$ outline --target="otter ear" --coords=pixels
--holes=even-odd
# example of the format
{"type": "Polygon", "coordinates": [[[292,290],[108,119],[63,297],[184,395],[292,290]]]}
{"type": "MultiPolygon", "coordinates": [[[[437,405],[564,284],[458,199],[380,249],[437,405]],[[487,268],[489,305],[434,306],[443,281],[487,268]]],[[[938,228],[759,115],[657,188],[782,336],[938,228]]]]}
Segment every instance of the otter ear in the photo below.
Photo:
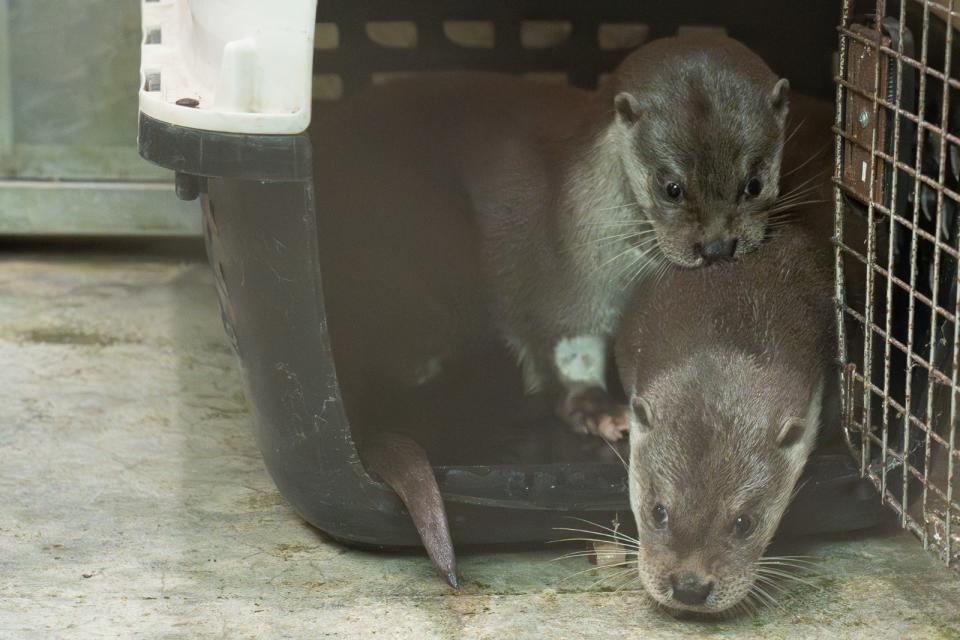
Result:
{"type": "Polygon", "coordinates": [[[622,122],[629,126],[635,123],[639,117],[640,113],[640,105],[636,98],[628,92],[621,92],[615,96],[615,109],[618,116],[622,122]]]}
{"type": "Polygon", "coordinates": [[[777,436],[777,445],[783,448],[789,447],[801,441],[807,429],[807,424],[805,420],[795,416],[785,418],[782,423],[777,436]]]}
{"type": "Polygon", "coordinates": [[[790,86],[789,81],[785,78],[781,78],[776,83],[769,97],[770,103],[774,110],[781,116],[785,116],[788,105],[788,97],[790,86]]]}
{"type": "Polygon", "coordinates": [[[635,432],[639,436],[647,433],[653,429],[654,417],[650,404],[642,396],[633,395],[631,399],[632,416],[631,421],[631,438],[635,432]]]}

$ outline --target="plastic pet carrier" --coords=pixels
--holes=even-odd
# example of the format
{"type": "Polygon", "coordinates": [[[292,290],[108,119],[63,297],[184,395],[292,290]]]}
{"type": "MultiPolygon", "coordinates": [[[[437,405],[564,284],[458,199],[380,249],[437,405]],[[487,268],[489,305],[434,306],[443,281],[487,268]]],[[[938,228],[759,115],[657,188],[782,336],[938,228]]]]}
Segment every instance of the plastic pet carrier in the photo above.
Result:
{"type": "MultiPolygon", "coordinates": [[[[325,312],[317,211],[314,206],[309,119],[331,102],[396,74],[438,70],[480,69],[548,77],[592,89],[636,44],[685,29],[721,29],[753,48],[798,91],[832,99],[838,8],[833,3],[746,1],[740,3],[532,0],[391,1],[387,0],[267,3],[251,0],[197,0],[143,0],[144,29],[139,147],[144,158],[176,172],[176,193],[187,200],[201,196],[209,262],[215,275],[225,330],[241,362],[264,461],[283,496],[306,521],[339,540],[355,544],[386,546],[420,545],[417,533],[397,496],[362,464],[349,417],[344,410],[325,312]]],[[[523,459],[434,463],[455,544],[537,542],[557,538],[555,527],[571,526],[567,516],[630,522],[625,468],[606,458],[550,457],[550,453],[523,459]]],[[[871,527],[885,514],[873,488],[842,444],[838,450],[817,452],[810,460],[804,482],[782,526],[795,534],[871,527]]],[[[449,424],[448,430],[466,432],[466,425],[449,424]]]]}

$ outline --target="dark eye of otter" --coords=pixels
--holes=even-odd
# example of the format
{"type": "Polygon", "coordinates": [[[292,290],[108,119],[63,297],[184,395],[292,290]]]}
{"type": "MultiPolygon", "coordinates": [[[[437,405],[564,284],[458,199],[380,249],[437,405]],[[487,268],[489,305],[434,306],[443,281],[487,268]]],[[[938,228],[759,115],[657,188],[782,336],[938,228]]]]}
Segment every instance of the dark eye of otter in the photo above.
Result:
{"type": "Polygon", "coordinates": [[[668,520],[668,513],[665,507],[659,503],[654,506],[652,512],[652,516],[654,524],[657,528],[661,528],[665,527],[668,520]]]}
{"type": "Polygon", "coordinates": [[[664,190],[668,198],[672,200],[677,201],[682,197],[683,193],[683,189],[681,185],[677,182],[670,181],[664,186],[664,190]]]}
{"type": "Polygon", "coordinates": [[[745,188],[745,192],[748,197],[753,198],[759,196],[762,191],[762,184],[759,178],[753,176],[748,182],[745,188]]]}
{"type": "Polygon", "coordinates": [[[753,531],[754,523],[751,517],[747,515],[739,515],[734,523],[734,532],[737,537],[744,538],[748,536],[753,531]]]}

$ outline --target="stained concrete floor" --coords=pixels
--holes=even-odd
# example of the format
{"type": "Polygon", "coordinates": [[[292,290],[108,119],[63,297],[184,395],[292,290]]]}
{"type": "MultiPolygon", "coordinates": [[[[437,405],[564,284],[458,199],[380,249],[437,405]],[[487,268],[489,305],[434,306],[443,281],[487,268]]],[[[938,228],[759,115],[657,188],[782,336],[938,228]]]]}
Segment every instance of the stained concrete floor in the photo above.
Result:
{"type": "Polygon", "coordinates": [[[120,255],[60,248],[55,254],[6,248],[0,256],[0,638],[499,638],[691,638],[712,636],[746,638],[960,638],[960,579],[922,551],[912,536],[896,530],[804,541],[802,550],[823,559],[815,587],[802,587],[783,599],[783,609],[719,623],[677,621],[651,605],[641,591],[630,587],[614,592],[590,573],[564,580],[589,566],[581,559],[549,563],[558,550],[493,550],[460,557],[465,586],[457,594],[435,579],[425,557],[375,554],[339,547],[299,520],[273,487],[256,448],[236,362],[223,337],[210,276],[204,263],[163,246],[120,255]]]}

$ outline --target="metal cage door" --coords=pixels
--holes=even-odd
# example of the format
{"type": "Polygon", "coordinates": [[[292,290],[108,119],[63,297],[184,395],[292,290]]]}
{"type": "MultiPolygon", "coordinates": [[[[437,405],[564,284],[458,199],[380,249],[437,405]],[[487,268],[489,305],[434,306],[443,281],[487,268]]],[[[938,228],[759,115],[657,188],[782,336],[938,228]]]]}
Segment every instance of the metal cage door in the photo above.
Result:
{"type": "Polygon", "coordinates": [[[851,0],[844,0],[840,33],[836,101],[835,224],[838,355],[843,367],[843,422],[846,439],[864,474],[877,486],[883,501],[896,511],[903,527],[910,529],[951,567],[960,566],[960,505],[957,494],[960,446],[957,440],[958,366],[960,291],[957,286],[960,251],[957,210],[960,198],[960,82],[955,77],[954,31],[960,27],[955,0],[895,3],[878,0],[868,13],[858,13],[851,0]]]}

